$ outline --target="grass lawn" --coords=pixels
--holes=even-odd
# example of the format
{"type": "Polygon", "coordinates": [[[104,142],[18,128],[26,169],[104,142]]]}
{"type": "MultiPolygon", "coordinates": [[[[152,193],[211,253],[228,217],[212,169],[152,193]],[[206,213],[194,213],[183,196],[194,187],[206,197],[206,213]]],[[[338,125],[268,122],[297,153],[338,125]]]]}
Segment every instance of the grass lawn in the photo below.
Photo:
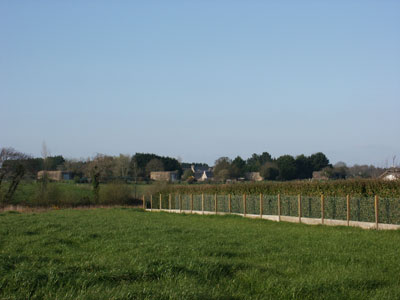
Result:
{"type": "Polygon", "coordinates": [[[142,212],[134,209],[94,209],[90,210],[61,210],[38,213],[21,214],[10,212],[0,214],[0,299],[400,299],[400,231],[370,231],[354,228],[313,226],[246,219],[236,216],[208,216],[142,212]]]}
{"type": "MultiPolygon", "coordinates": [[[[37,182],[21,182],[18,187],[11,202],[8,204],[27,206],[42,206],[49,207],[53,206],[68,207],[79,206],[93,204],[93,193],[91,184],[76,184],[71,181],[69,182],[56,182],[48,183],[46,191],[47,191],[47,200],[43,199],[43,195],[39,193],[41,190],[41,184],[37,182]]],[[[99,204],[111,205],[120,204],[127,204],[124,198],[123,198],[113,202],[109,194],[115,194],[115,190],[111,189],[122,189],[128,193],[130,198],[141,198],[143,194],[147,194],[153,191],[156,191],[158,187],[157,184],[117,184],[109,183],[109,184],[100,184],[100,197],[101,203],[96,203],[99,204]]],[[[7,182],[3,188],[3,193],[5,193],[8,187],[9,182],[7,182]]],[[[133,205],[137,203],[129,203],[133,205]]]]}

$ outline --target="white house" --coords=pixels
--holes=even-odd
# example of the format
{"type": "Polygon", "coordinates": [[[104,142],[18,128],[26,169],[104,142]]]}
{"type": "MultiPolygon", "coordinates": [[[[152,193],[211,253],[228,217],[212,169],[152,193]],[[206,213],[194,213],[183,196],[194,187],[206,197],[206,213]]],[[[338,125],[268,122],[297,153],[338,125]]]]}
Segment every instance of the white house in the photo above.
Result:
{"type": "Polygon", "coordinates": [[[378,177],[381,179],[389,181],[398,180],[400,180],[400,168],[392,168],[388,170],[387,170],[381,175],[378,177]]]}

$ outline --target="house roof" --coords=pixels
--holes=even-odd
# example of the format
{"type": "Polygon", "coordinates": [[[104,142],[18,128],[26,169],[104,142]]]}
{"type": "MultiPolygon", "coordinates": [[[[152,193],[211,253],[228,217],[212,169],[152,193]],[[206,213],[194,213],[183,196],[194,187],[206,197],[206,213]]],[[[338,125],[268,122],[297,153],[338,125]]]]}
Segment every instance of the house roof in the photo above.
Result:
{"type": "Polygon", "coordinates": [[[172,171],[151,171],[150,174],[171,174],[178,173],[178,171],[176,170],[172,171]]]}
{"type": "Polygon", "coordinates": [[[197,166],[193,165],[192,164],[191,169],[194,173],[199,172],[210,171],[210,167],[206,166],[197,166]]]}
{"type": "Polygon", "coordinates": [[[195,172],[194,175],[195,179],[197,180],[201,178],[203,174],[203,172],[195,172]]]}
{"type": "Polygon", "coordinates": [[[206,178],[210,178],[213,177],[213,173],[210,171],[204,171],[203,174],[204,174],[208,177],[206,178]]]}
{"type": "Polygon", "coordinates": [[[381,179],[390,179],[388,180],[400,179],[400,168],[392,168],[388,170],[387,170],[378,177],[381,179]]]}
{"type": "Polygon", "coordinates": [[[194,173],[194,176],[196,180],[202,179],[205,173],[206,178],[211,178],[213,177],[213,173],[210,171],[198,171],[194,173]]]}

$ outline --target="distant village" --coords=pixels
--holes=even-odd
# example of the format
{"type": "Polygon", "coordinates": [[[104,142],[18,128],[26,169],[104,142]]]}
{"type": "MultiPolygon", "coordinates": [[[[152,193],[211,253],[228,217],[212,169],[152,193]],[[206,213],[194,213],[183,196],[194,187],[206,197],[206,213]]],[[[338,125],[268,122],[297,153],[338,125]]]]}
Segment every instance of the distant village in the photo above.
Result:
{"type": "Polygon", "coordinates": [[[172,182],[201,183],[213,182],[228,183],[250,181],[326,180],[364,178],[373,178],[391,181],[400,179],[400,170],[393,159],[393,167],[381,168],[370,165],[358,165],[348,166],[344,163],[331,164],[325,154],[318,152],[309,156],[301,155],[294,157],[290,155],[283,155],[274,159],[267,151],[260,154],[254,154],[245,160],[238,156],[233,159],[226,157],[221,157],[216,160],[214,166],[203,163],[187,163],[181,162],[174,158],[161,156],[149,153],[137,153],[131,156],[127,155],[112,156],[100,154],[84,160],[66,159],[62,155],[36,158],[17,151],[12,148],[2,148],[0,154],[0,174],[5,180],[9,176],[14,176],[16,169],[20,168],[25,179],[39,180],[45,176],[53,181],[73,181],[77,183],[89,183],[95,174],[101,182],[119,181],[130,182],[149,182],[153,181],[172,182]]]}
{"type": "MultiPolygon", "coordinates": [[[[191,180],[192,183],[197,182],[201,183],[208,182],[214,182],[215,180],[213,172],[213,168],[195,167],[193,164],[190,169],[193,175],[185,180],[191,180]]],[[[150,171],[150,181],[177,182],[181,182],[183,178],[179,176],[179,172],[177,170],[173,171],[150,171]]],[[[66,181],[74,179],[74,173],[67,171],[42,171],[44,170],[38,172],[37,179],[42,179],[45,173],[51,181],[66,181]]],[[[260,174],[260,172],[246,172],[244,177],[240,177],[236,179],[226,179],[224,183],[230,183],[244,181],[252,181],[256,182],[265,180],[260,174]]],[[[391,168],[385,171],[377,178],[388,181],[400,180],[400,168],[391,168]]],[[[330,180],[322,171],[315,171],[313,174],[312,180],[330,180]]]]}
{"type": "MultiPolygon", "coordinates": [[[[149,181],[172,182],[204,183],[219,182],[230,183],[248,181],[257,182],[267,180],[260,171],[252,171],[244,172],[239,176],[235,178],[222,178],[218,176],[214,176],[214,173],[217,166],[211,167],[205,164],[187,164],[181,164],[182,168],[181,170],[164,171],[149,171],[149,181]]],[[[376,168],[372,166],[356,166],[355,169],[359,169],[357,174],[350,178],[375,178],[387,181],[400,180],[400,168],[394,167],[376,170],[376,168]],[[373,175],[369,175],[368,172],[371,172],[374,171],[373,175]]],[[[46,171],[42,170],[37,173],[37,178],[40,179],[46,174],[52,181],[60,181],[73,180],[76,173],[69,171],[62,171],[58,170],[54,171],[46,171]]],[[[333,167],[327,167],[319,171],[312,171],[312,178],[304,178],[302,179],[315,180],[324,180],[345,179],[345,177],[332,178],[332,173],[336,170],[334,168],[343,170],[343,165],[333,167]]],[[[145,181],[146,179],[140,176],[139,181],[145,181]]],[[[135,178],[127,176],[132,182],[135,178]]],[[[85,179],[90,182],[90,178],[85,179]]]]}
{"type": "MultiPolygon", "coordinates": [[[[176,182],[181,180],[178,175],[178,171],[156,171],[150,173],[150,179],[156,181],[161,181],[176,182]]],[[[206,170],[203,168],[195,168],[193,164],[191,170],[193,173],[193,177],[194,181],[199,182],[210,182],[214,181],[213,172],[211,167],[206,170]]],[[[237,179],[226,179],[225,182],[228,183],[238,181],[263,181],[264,179],[260,174],[260,172],[246,172],[244,177],[240,177],[237,179]]],[[[396,180],[400,180],[400,168],[391,168],[385,171],[377,178],[380,179],[390,181],[396,180]]],[[[312,180],[330,180],[322,171],[314,171],[313,174],[312,180]]]]}

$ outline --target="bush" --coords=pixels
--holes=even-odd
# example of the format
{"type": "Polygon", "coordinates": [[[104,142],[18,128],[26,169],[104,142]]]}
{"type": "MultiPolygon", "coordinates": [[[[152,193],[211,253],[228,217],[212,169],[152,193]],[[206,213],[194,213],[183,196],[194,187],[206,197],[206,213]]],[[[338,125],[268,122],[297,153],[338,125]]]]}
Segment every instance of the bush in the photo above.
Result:
{"type": "Polygon", "coordinates": [[[100,186],[100,204],[113,205],[132,204],[134,201],[134,199],[132,191],[132,187],[126,184],[118,183],[112,183],[108,184],[100,186]]]}
{"type": "Polygon", "coordinates": [[[73,179],[74,183],[78,184],[79,183],[81,182],[81,178],[79,176],[75,175],[73,179]]]}
{"type": "Polygon", "coordinates": [[[194,174],[192,170],[190,169],[186,169],[188,170],[185,170],[183,174],[181,179],[185,181],[186,181],[190,178],[194,176],[194,174]]]}
{"type": "Polygon", "coordinates": [[[189,184],[193,184],[196,180],[194,176],[190,176],[190,177],[186,179],[186,182],[189,184]]]}
{"type": "Polygon", "coordinates": [[[61,205],[64,198],[64,194],[63,192],[59,187],[57,183],[48,183],[44,186],[41,184],[37,185],[37,189],[36,194],[33,200],[33,204],[36,206],[52,206],[50,205],[59,206],[61,205]]]}

